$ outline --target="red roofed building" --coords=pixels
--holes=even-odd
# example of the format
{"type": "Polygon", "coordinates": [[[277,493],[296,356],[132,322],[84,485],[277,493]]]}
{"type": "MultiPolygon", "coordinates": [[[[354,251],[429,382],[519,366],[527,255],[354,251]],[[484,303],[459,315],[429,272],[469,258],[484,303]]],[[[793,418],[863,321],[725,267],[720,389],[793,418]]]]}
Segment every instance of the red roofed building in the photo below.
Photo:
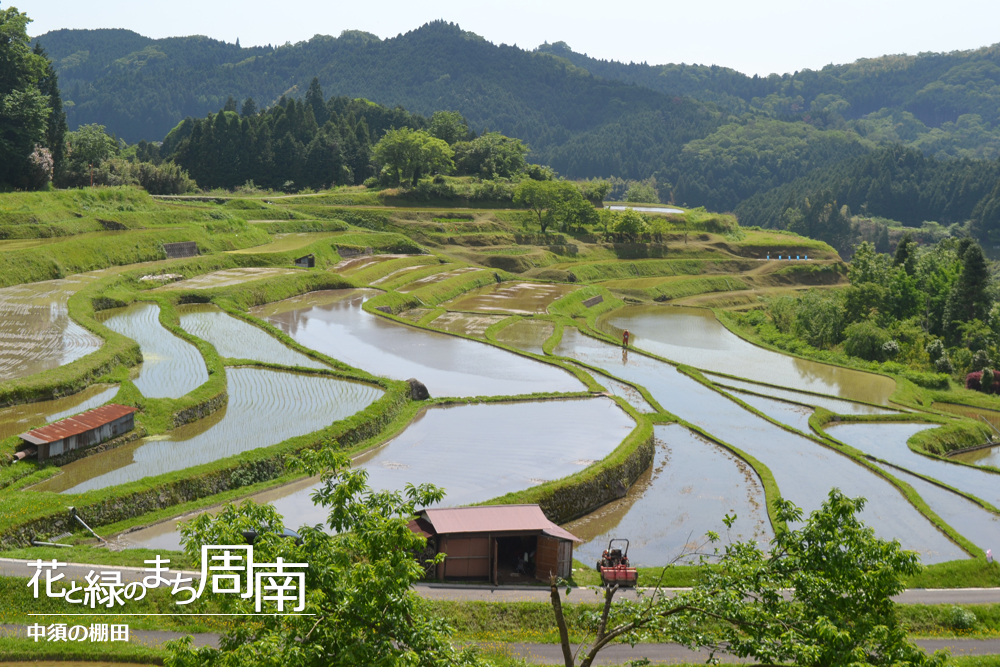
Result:
{"type": "Polygon", "coordinates": [[[436,544],[436,552],[446,554],[445,561],[437,566],[436,579],[485,580],[497,584],[538,579],[547,582],[550,573],[565,578],[571,576],[573,543],[581,540],[547,519],[538,505],[501,505],[490,506],[424,509],[410,524],[410,529],[426,536],[436,544]]]}
{"type": "Polygon", "coordinates": [[[37,458],[39,462],[78,449],[94,446],[130,431],[134,429],[134,414],[138,408],[109,404],[22,434],[19,437],[37,450],[37,458]]]}

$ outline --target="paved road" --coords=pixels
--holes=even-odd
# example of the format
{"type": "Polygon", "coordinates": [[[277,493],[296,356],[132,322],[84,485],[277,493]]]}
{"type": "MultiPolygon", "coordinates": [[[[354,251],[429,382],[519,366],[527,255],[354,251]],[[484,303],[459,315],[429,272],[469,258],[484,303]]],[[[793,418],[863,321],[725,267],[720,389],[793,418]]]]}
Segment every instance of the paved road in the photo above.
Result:
{"type": "MultiPolygon", "coordinates": [[[[514,586],[491,587],[487,586],[452,584],[417,584],[414,588],[423,598],[439,600],[508,602],[523,601],[548,602],[550,592],[544,587],[514,586]]],[[[894,598],[899,604],[967,604],[1000,603],[1000,588],[967,588],[963,589],[910,589],[894,598]]],[[[121,571],[123,582],[141,581],[150,573],[142,568],[70,563],[66,567],[57,569],[69,579],[81,580],[93,571],[114,570],[121,571]]],[[[27,566],[28,560],[0,558],[0,576],[30,577],[36,570],[27,566]]],[[[578,588],[573,591],[567,601],[572,603],[578,601],[595,602],[600,600],[600,590],[592,588],[578,588]]],[[[634,591],[620,591],[619,596],[634,599],[634,591]]],[[[198,572],[182,571],[183,576],[200,577],[198,572]]],[[[666,589],[668,596],[687,589],[666,589]]]]}

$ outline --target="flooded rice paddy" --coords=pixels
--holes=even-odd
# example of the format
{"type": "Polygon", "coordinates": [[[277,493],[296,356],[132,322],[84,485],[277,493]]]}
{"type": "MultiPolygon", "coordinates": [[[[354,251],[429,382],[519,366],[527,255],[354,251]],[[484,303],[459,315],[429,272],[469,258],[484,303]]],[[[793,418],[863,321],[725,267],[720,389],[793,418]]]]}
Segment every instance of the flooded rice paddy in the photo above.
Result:
{"type": "Polygon", "coordinates": [[[27,376],[67,364],[99,349],[103,341],[70,318],[67,305],[69,297],[100,276],[98,272],[61,279],[14,286],[0,289],[0,381],[27,376]]]}
{"type": "Polygon", "coordinates": [[[397,254],[386,254],[382,255],[362,255],[344,259],[332,268],[333,271],[348,275],[377,264],[407,257],[409,255],[397,254]]]}
{"type": "Polygon", "coordinates": [[[961,535],[983,550],[1000,548],[1000,517],[984,508],[980,505],[956,493],[892,466],[881,465],[887,472],[904,482],[908,483],[938,516],[961,535]]]}
{"type": "Polygon", "coordinates": [[[979,421],[985,421],[993,427],[996,432],[1000,433],[1000,411],[986,409],[956,404],[934,402],[931,406],[933,409],[960,415],[966,417],[979,421]]]}
{"type": "Polygon", "coordinates": [[[98,316],[106,327],[133,340],[139,344],[143,357],[138,376],[133,382],[146,398],[179,398],[209,380],[204,360],[196,347],[165,329],[159,322],[159,306],[148,303],[136,303],[124,308],[102,311],[98,316]]]}
{"type": "Polygon", "coordinates": [[[114,398],[118,390],[117,385],[102,385],[93,385],[78,393],[58,399],[11,406],[0,410],[0,440],[19,434],[48,423],[98,407],[114,398]]]}
{"type": "Polygon", "coordinates": [[[807,513],[819,508],[833,486],[852,497],[865,496],[869,502],[861,517],[880,536],[888,539],[897,538],[906,548],[921,552],[925,563],[964,558],[968,556],[917,511],[893,485],[845,456],[801,436],[787,431],[748,411],[711,389],[682,374],[671,365],[583,336],[577,329],[567,328],[554,354],[576,358],[624,379],[645,387],[663,408],[761,461],[772,473],[783,496],[795,503],[807,513]]]}
{"type": "Polygon", "coordinates": [[[289,438],[313,432],[362,410],[380,397],[383,392],[377,387],[320,376],[247,368],[227,370],[229,400],[227,406],[205,419],[181,427],[165,435],[146,438],[131,444],[84,458],[64,466],[61,474],[37,486],[35,490],[75,493],[104,488],[199,465],[284,441],[289,438]]]}
{"type": "Polygon", "coordinates": [[[812,434],[812,430],[809,424],[809,419],[815,411],[811,408],[784,401],[762,397],[744,392],[732,390],[727,391],[735,397],[776,421],[791,427],[803,433],[812,434]]]}
{"type": "Polygon", "coordinates": [[[480,315],[467,313],[447,312],[433,319],[430,325],[436,328],[455,333],[483,338],[488,327],[505,319],[503,315],[480,315]]]}
{"type": "Polygon", "coordinates": [[[698,436],[678,424],[655,426],[657,450],[652,466],[628,492],[627,496],[602,507],[593,513],[563,526],[587,543],[576,546],[574,557],[593,567],[611,538],[630,538],[629,559],[636,566],[658,566],[704,542],[707,531],[712,530],[733,540],[767,542],[773,537],[761,482],[752,467],[726,449],[698,436]],[[732,530],[728,532],[722,519],[728,514],[737,516],[732,530]]]}
{"type": "Polygon", "coordinates": [[[301,344],[368,372],[401,380],[416,378],[425,384],[433,397],[452,397],[511,395],[539,392],[583,391],[584,386],[568,372],[491,346],[443,334],[430,332],[387,320],[364,312],[361,304],[379,292],[373,290],[335,290],[313,293],[254,309],[253,314],[270,322],[301,344]]]}
{"type": "Polygon", "coordinates": [[[231,286],[262,279],[292,274],[298,272],[294,269],[278,268],[274,267],[264,268],[242,268],[226,269],[183,280],[156,288],[157,291],[172,290],[197,290],[231,286]]]}
{"type": "MultiPolygon", "coordinates": [[[[436,407],[425,410],[401,434],[381,446],[355,459],[354,466],[367,469],[371,486],[376,489],[402,489],[408,483],[434,483],[448,491],[442,506],[455,506],[484,501],[577,472],[612,452],[634,427],[634,422],[609,399],[594,398],[526,403],[501,403],[436,407]]],[[[260,502],[272,502],[290,527],[325,523],[327,511],[313,504],[311,497],[318,480],[311,479],[253,496],[260,502]]],[[[163,524],[126,535],[130,544],[176,549],[180,538],[175,525],[163,524]]]]}
{"type": "Polygon", "coordinates": [[[621,329],[628,329],[633,335],[634,346],[649,351],[673,361],[709,371],[728,374],[751,380],[807,391],[832,395],[845,399],[885,405],[895,388],[895,382],[887,377],[819,363],[773,352],[749,343],[729,331],[718,321],[710,310],[667,306],[628,306],[601,320],[602,325],[611,335],[620,336],[621,329]]]}
{"type": "Polygon", "coordinates": [[[984,448],[956,454],[950,457],[955,460],[975,465],[984,466],[990,466],[1000,468],[1000,446],[984,448]]]}
{"type": "Polygon", "coordinates": [[[849,424],[828,425],[825,429],[829,435],[868,454],[877,457],[903,469],[932,478],[942,483],[975,496],[1000,508],[1000,475],[986,470],[923,456],[909,449],[906,441],[918,432],[936,427],[935,425],[915,423],[855,423],[849,424]]]}
{"type": "Polygon", "coordinates": [[[497,339],[501,343],[543,356],[543,344],[552,334],[554,330],[554,324],[546,321],[525,319],[505,327],[498,332],[497,339]]]}
{"type": "Polygon", "coordinates": [[[883,414],[898,414],[899,411],[846,400],[837,399],[819,395],[778,388],[706,373],[705,376],[714,383],[724,388],[730,388],[758,394],[764,394],[773,398],[827,409],[837,414],[850,415],[883,414]]]}
{"type": "Polygon", "coordinates": [[[247,359],[289,366],[323,369],[328,367],[324,364],[301,353],[291,349],[261,329],[228,314],[212,304],[191,304],[178,307],[181,326],[188,332],[212,344],[221,356],[236,359],[247,359]]]}
{"type": "Polygon", "coordinates": [[[504,282],[478,288],[470,291],[444,304],[447,309],[463,311],[480,311],[493,312],[500,311],[521,314],[544,314],[551,303],[577,289],[574,285],[520,282],[504,282]]]}

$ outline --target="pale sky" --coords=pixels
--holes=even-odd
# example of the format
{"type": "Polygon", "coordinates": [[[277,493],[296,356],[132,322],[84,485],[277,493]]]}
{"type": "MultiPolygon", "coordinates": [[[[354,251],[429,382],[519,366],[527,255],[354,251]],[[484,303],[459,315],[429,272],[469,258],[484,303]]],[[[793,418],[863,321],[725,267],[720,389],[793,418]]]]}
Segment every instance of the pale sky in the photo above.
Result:
{"type": "Polygon", "coordinates": [[[1000,42],[1000,3],[995,0],[953,0],[946,2],[923,0],[844,0],[834,3],[784,0],[692,2],[645,0],[620,0],[611,3],[586,0],[507,0],[500,2],[385,0],[354,2],[322,0],[243,0],[234,3],[215,0],[177,0],[154,2],[147,0],[0,0],[0,6],[15,6],[35,20],[28,30],[34,36],[60,28],[127,28],[153,38],[200,34],[246,46],[297,42],[318,34],[338,35],[343,29],[359,29],[388,38],[439,18],[454,22],[494,43],[514,44],[530,50],[543,42],[565,41],[576,51],[600,58],[656,64],[679,62],[727,65],[748,74],[781,73],[887,54],[964,50],[1000,42]]]}

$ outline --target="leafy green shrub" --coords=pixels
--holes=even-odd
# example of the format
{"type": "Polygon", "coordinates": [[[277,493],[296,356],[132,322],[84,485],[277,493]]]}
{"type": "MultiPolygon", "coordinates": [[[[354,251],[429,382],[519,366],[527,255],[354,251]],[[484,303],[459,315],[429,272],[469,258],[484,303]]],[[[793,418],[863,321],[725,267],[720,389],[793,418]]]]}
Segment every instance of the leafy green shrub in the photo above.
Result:
{"type": "Polygon", "coordinates": [[[882,361],[885,357],[884,346],[890,341],[889,334],[883,329],[872,322],[868,320],[852,324],[845,329],[845,336],[844,349],[847,354],[870,361],[882,361]]]}
{"type": "Polygon", "coordinates": [[[931,361],[936,363],[945,353],[945,348],[943,343],[940,339],[936,339],[927,345],[926,349],[931,361]]]}
{"type": "Polygon", "coordinates": [[[975,625],[977,618],[975,614],[970,610],[957,606],[953,606],[949,615],[949,624],[955,629],[965,630],[970,629],[975,625]]]}
{"type": "Polygon", "coordinates": [[[931,389],[948,389],[949,385],[949,375],[944,373],[932,373],[912,371],[906,371],[902,373],[904,378],[919,386],[931,389]]]}
{"type": "Polygon", "coordinates": [[[943,354],[934,362],[935,368],[938,373],[950,374],[954,373],[954,367],[949,356],[947,354],[943,354]]]}

